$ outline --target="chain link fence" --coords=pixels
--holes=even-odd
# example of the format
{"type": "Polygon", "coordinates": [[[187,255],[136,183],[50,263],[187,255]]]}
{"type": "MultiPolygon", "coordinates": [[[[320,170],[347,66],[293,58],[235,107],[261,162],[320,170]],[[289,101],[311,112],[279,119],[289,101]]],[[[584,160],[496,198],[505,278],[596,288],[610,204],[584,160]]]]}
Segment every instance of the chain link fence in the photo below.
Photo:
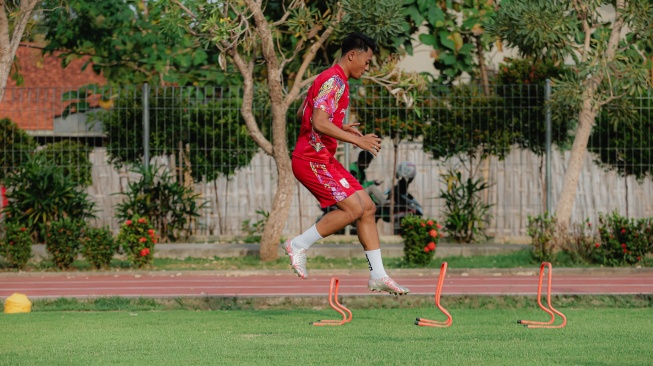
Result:
{"type": "MultiPolygon", "coordinates": [[[[193,235],[212,237],[243,235],[249,224],[263,220],[271,208],[276,186],[276,168],[271,157],[265,155],[251,139],[240,115],[242,90],[216,87],[154,87],[133,86],[86,88],[71,90],[65,88],[47,89],[8,88],[0,107],[0,118],[4,118],[0,156],[3,177],[16,169],[27,156],[41,150],[57,151],[55,164],[81,176],[80,181],[97,207],[95,225],[119,228],[115,208],[123,199],[129,183],[139,179],[132,166],[145,162],[165,169],[175,181],[194,189],[204,204],[192,226],[193,235]]],[[[488,208],[483,217],[485,233],[499,240],[526,237],[527,217],[544,213],[548,207],[554,208],[561,189],[576,116],[553,109],[547,119],[546,88],[540,85],[436,86],[417,92],[390,91],[380,86],[351,83],[348,119],[359,122],[362,133],[375,133],[383,137],[383,149],[366,170],[368,178],[382,181],[380,188],[387,191],[392,187],[396,165],[403,161],[412,161],[418,173],[407,189],[423,207],[424,215],[444,221],[448,203],[441,196],[452,188],[452,178],[459,172],[463,185],[474,181],[487,183],[487,189],[469,190],[488,208]]],[[[599,214],[614,211],[635,218],[653,216],[653,190],[650,169],[653,164],[653,94],[649,92],[633,99],[627,113],[609,106],[600,114],[590,140],[572,217],[573,221],[596,220],[599,214]]],[[[312,225],[321,213],[316,200],[298,184],[284,235],[297,234],[312,225]]],[[[266,90],[256,90],[254,112],[263,135],[271,139],[271,115],[266,90]]],[[[337,157],[346,166],[356,160],[360,151],[354,146],[341,144],[337,157]]],[[[299,128],[293,117],[299,101],[289,109],[287,133],[289,148],[293,147],[299,128]]],[[[382,234],[392,234],[391,225],[381,220],[379,226],[382,234]]]]}

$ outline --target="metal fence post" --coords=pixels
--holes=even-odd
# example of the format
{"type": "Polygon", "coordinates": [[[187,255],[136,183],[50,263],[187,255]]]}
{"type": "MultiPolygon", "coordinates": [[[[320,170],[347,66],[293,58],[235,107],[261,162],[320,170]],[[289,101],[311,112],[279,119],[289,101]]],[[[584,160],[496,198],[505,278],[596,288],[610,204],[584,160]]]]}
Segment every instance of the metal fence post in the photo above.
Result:
{"type": "Polygon", "coordinates": [[[143,129],[143,134],[142,138],[143,146],[143,154],[144,166],[146,169],[149,168],[150,153],[149,144],[149,103],[150,89],[148,83],[143,83],[142,99],[143,111],[142,115],[143,129]]]}
{"type": "Polygon", "coordinates": [[[552,200],[551,173],[551,158],[552,132],[551,109],[550,103],[551,97],[551,83],[550,79],[547,79],[545,85],[545,110],[546,132],[546,166],[545,170],[546,198],[546,209],[547,213],[551,213],[552,200]]]}

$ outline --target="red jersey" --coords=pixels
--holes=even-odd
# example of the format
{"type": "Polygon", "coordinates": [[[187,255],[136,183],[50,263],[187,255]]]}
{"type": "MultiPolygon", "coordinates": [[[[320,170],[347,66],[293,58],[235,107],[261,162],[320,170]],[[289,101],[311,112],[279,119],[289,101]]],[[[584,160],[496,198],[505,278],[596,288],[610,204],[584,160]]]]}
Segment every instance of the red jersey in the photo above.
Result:
{"type": "Polygon", "coordinates": [[[329,115],[329,121],[341,129],[349,102],[349,89],[348,80],[342,68],[336,64],[319,75],[308,90],[299,134],[295,149],[292,155],[297,158],[320,163],[329,163],[333,158],[336,152],[338,140],[329,136],[319,133],[313,129],[312,120],[313,108],[320,109],[329,115]]]}

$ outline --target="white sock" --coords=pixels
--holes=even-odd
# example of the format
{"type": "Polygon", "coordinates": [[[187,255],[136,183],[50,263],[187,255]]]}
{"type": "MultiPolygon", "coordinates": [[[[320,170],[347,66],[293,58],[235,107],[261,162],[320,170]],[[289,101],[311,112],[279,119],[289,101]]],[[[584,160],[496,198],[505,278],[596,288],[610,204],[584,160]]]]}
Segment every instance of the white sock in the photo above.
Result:
{"type": "Polygon", "coordinates": [[[370,279],[379,279],[387,276],[382,262],[381,249],[376,249],[378,250],[366,251],[365,250],[365,254],[368,261],[370,272],[370,279]]]}
{"type": "Polygon", "coordinates": [[[292,244],[294,248],[301,249],[308,249],[314,243],[323,238],[318,232],[315,223],[313,226],[300,235],[292,239],[292,244]]]}

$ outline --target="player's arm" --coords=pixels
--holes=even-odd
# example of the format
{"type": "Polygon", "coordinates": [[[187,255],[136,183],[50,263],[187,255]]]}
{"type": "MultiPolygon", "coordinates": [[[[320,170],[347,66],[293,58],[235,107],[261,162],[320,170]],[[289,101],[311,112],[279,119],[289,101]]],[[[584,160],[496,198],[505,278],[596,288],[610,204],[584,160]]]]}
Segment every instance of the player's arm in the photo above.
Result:
{"type": "Polygon", "coordinates": [[[369,151],[376,156],[381,147],[381,140],[376,134],[359,135],[349,132],[347,132],[333,124],[329,119],[329,114],[318,108],[314,108],[312,117],[313,127],[316,131],[341,141],[352,143],[362,149],[369,151]]]}

